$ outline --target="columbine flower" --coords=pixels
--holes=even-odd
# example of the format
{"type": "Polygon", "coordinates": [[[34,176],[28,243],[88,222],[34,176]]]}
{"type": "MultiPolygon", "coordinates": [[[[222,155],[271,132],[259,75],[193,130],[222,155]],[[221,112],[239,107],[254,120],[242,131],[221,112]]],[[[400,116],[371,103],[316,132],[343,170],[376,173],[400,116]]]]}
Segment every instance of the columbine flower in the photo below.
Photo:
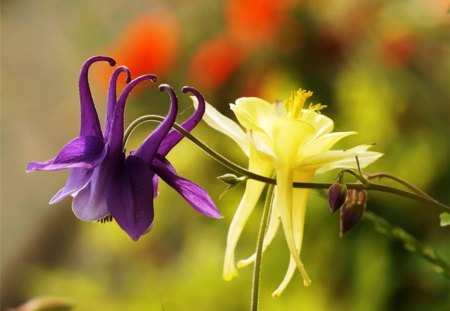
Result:
{"type": "MultiPolygon", "coordinates": [[[[115,62],[110,58],[100,56],[89,59],[82,68],[80,79],[81,128],[79,137],[68,143],[55,158],[41,163],[33,162],[29,163],[27,171],[42,170],[58,170],[71,167],[71,172],[65,187],[54,196],[49,203],[54,203],[69,195],[73,195],[72,209],[77,217],[86,221],[99,220],[112,216],[120,226],[125,231],[135,240],[150,229],[154,217],[153,202],[156,182],[155,173],[186,199],[196,210],[210,217],[218,218],[222,217],[207,193],[196,184],[179,176],[164,156],[182,139],[181,134],[169,132],[176,118],[178,107],[177,96],[169,85],[161,85],[160,89],[168,92],[171,100],[170,110],[165,120],[147,138],[137,150],[126,156],[123,147],[125,105],[129,94],[136,85],[145,80],[157,80],[154,75],[143,75],[129,82],[118,99],[116,97],[116,83],[120,72],[130,72],[124,67],[119,67],[112,73],[108,97],[108,103],[104,134],[102,135],[97,115],[90,91],[87,76],[90,65],[97,61],[108,61],[113,66],[115,62]]],[[[185,129],[190,130],[198,123],[204,111],[204,100],[194,88],[186,87],[182,91],[193,93],[200,104],[194,115],[183,124],[185,129]]]]}
{"type": "MultiPolygon", "coordinates": [[[[319,104],[310,105],[308,109],[303,108],[305,101],[313,93],[299,90],[287,101],[273,104],[258,98],[240,98],[231,107],[239,122],[245,129],[245,131],[237,124],[207,104],[204,120],[211,126],[232,138],[242,149],[249,158],[249,171],[268,177],[275,171],[277,184],[275,192],[268,226],[263,245],[263,251],[271,243],[281,221],[290,254],[290,261],[287,273],[281,284],[272,295],[276,296],[280,295],[291,279],[297,266],[302,275],[306,286],[311,283],[300,258],[302,244],[305,214],[309,189],[292,188],[292,182],[311,182],[315,174],[322,173],[335,168],[356,168],[355,156],[358,156],[361,167],[365,167],[380,157],[380,153],[367,151],[372,145],[361,145],[345,150],[330,150],[333,145],[344,137],[355,134],[355,132],[332,132],[333,121],[319,112],[325,107],[319,104]]],[[[229,280],[238,275],[234,257],[235,248],[240,235],[248,219],[260,196],[265,184],[254,180],[248,180],[244,194],[231,223],[227,239],[224,268],[224,279],[229,280]]],[[[255,261],[255,254],[249,258],[238,263],[239,269],[255,261]]]]}

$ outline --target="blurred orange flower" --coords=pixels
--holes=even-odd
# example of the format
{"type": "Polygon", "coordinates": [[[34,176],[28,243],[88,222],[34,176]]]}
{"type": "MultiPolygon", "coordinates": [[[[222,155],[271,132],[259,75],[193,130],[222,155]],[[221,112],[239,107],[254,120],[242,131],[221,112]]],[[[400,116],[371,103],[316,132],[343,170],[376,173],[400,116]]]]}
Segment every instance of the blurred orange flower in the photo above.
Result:
{"type": "Polygon", "coordinates": [[[230,33],[241,43],[250,48],[266,43],[270,43],[274,38],[277,32],[286,19],[288,10],[295,1],[293,0],[229,0],[226,2],[225,15],[229,28],[230,33]]]}
{"type": "Polygon", "coordinates": [[[238,68],[242,62],[243,56],[237,44],[228,35],[220,35],[207,41],[197,49],[191,61],[188,74],[193,83],[199,87],[212,91],[224,84],[227,80],[238,68]]]}
{"type": "Polygon", "coordinates": [[[148,14],[135,19],[129,24],[113,49],[107,54],[115,58],[118,64],[124,64],[130,69],[133,76],[136,76],[149,73],[160,75],[166,74],[170,69],[176,59],[179,43],[179,27],[176,18],[166,11],[161,11],[148,14]]]}

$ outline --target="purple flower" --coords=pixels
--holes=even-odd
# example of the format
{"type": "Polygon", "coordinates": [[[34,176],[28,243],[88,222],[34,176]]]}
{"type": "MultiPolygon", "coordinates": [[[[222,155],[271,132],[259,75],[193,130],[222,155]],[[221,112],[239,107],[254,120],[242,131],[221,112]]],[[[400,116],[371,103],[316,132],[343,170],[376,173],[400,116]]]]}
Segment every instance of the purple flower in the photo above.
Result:
{"type": "MultiPolygon", "coordinates": [[[[91,65],[99,61],[108,61],[112,67],[116,62],[108,57],[98,56],[88,59],[82,68],[79,83],[81,114],[81,127],[79,136],[65,145],[56,157],[45,162],[30,162],[26,171],[71,169],[66,185],[51,199],[50,203],[56,203],[69,195],[73,195],[72,209],[77,217],[86,221],[98,220],[112,216],[124,231],[126,231],[134,241],[150,229],[154,216],[153,200],[157,182],[156,174],[183,196],[197,211],[209,217],[220,218],[221,216],[208,194],[196,184],[179,176],[164,156],[184,137],[176,131],[170,131],[175,121],[178,109],[177,95],[169,85],[161,85],[159,90],[168,92],[171,100],[170,110],[166,118],[146,139],[137,150],[125,155],[123,143],[124,129],[124,113],[126,101],[133,88],[141,82],[146,80],[157,81],[154,75],[142,75],[131,81],[129,70],[123,66],[116,68],[111,77],[107,102],[107,109],[104,133],[102,133],[88,83],[88,72],[91,65]],[[126,73],[128,83],[117,100],[116,89],[117,79],[122,72],[126,73]]],[[[204,101],[200,93],[190,87],[183,87],[183,93],[192,92],[199,102],[199,107],[195,112],[182,126],[187,130],[192,130],[204,114],[204,101]]]]}

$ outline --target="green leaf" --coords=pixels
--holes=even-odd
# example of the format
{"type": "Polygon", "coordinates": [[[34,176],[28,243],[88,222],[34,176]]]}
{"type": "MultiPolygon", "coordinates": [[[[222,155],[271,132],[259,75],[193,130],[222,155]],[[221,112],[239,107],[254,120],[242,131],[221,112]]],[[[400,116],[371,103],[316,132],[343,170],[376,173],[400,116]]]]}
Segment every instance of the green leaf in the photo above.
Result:
{"type": "Polygon", "coordinates": [[[442,227],[450,225],[450,213],[444,212],[441,214],[440,215],[440,226],[442,226],[442,227]]]}

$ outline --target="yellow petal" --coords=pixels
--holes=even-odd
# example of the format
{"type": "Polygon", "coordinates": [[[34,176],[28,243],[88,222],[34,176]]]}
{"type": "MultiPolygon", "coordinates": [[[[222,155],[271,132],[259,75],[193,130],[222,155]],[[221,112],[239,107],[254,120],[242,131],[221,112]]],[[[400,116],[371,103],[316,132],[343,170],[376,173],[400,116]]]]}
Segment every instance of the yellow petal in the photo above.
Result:
{"type": "MultiPolygon", "coordinates": [[[[222,133],[228,136],[235,141],[247,156],[249,156],[249,143],[246,137],[246,134],[240,126],[235,122],[229,118],[223,115],[212,106],[206,102],[206,106],[205,113],[203,119],[209,126],[222,133]]],[[[194,107],[197,108],[198,104],[196,97],[191,97],[194,103],[194,107]]]]}
{"type": "Polygon", "coordinates": [[[244,97],[236,100],[236,105],[230,105],[231,110],[234,112],[240,124],[248,130],[256,131],[261,132],[270,132],[270,129],[276,116],[276,111],[274,106],[268,102],[259,98],[253,97],[244,97]]]}
{"type": "Polygon", "coordinates": [[[303,159],[329,150],[332,146],[340,140],[348,136],[356,134],[356,132],[334,132],[323,135],[312,141],[308,144],[298,150],[297,161],[298,162],[303,159]]]}
{"type": "MultiPolygon", "coordinates": [[[[301,255],[302,245],[304,230],[304,226],[308,195],[310,190],[308,189],[293,188],[292,217],[294,239],[299,258],[301,255]]],[[[285,277],[279,286],[272,294],[273,297],[279,297],[287,286],[292,278],[296,269],[296,263],[294,257],[290,256],[289,265],[285,277]]],[[[303,173],[305,172],[294,172],[294,180],[300,182],[311,182],[315,172],[303,173]]],[[[304,285],[308,287],[311,283],[308,277],[304,278],[304,285]]]]}
{"type": "Polygon", "coordinates": [[[302,262],[299,256],[299,249],[297,249],[296,245],[293,220],[292,216],[293,200],[293,192],[292,188],[293,176],[293,171],[288,167],[284,167],[280,169],[277,169],[276,174],[277,183],[276,196],[277,200],[276,203],[280,213],[281,221],[283,228],[288,248],[304,280],[306,286],[310,284],[311,282],[305,270],[302,262]]]}
{"type": "Polygon", "coordinates": [[[355,156],[358,155],[358,159],[359,157],[365,165],[364,167],[379,158],[382,154],[377,152],[373,152],[367,151],[372,145],[361,145],[345,150],[332,150],[308,157],[302,160],[297,164],[296,169],[301,170],[317,170],[321,169],[320,173],[336,167],[346,168],[346,166],[341,166],[339,165],[355,166],[356,164],[355,156]]]}
{"type": "Polygon", "coordinates": [[[248,132],[248,140],[252,149],[253,147],[255,151],[261,158],[261,159],[269,162],[274,163],[277,161],[277,156],[273,150],[272,142],[267,135],[259,133],[252,132],[248,132]]]}
{"type": "MultiPolygon", "coordinates": [[[[267,248],[270,244],[274,238],[279,227],[280,222],[280,218],[279,213],[276,205],[272,203],[275,202],[275,192],[274,197],[272,201],[271,213],[269,216],[269,221],[268,226],[266,232],[264,236],[262,253],[264,253],[267,248]]],[[[237,263],[237,267],[240,269],[245,267],[255,262],[256,258],[256,254],[254,252],[251,256],[245,259],[241,260],[237,263]]]]}
{"type": "Polygon", "coordinates": [[[276,121],[271,134],[273,142],[273,150],[283,164],[282,165],[294,166],[298,150],[303,148],[303,146],[309,142],[315,133],[315,129],[308,123],[298,120],[286,117],[279,117],[276,121]]]}
{"type": "Polygon", "coordinates": [[[353,157],[349,157],[338,161],[335,161],[323,166],[317,170],[317,173],[323,173],[333,169],[339,168],[344,169],[357,169],[357,163],[355,157],[357,154],[360,165],[360,168],[364,168],[371,164],[384,155],[382,153],[370,151],[360,153],[356,154],[353,157]]]}
{"type": "Polygon", "coordinates": [[[303,109],[302,112],[301,120],[308,123],[313,126],[316,130],[317,132],[317,136],[323,135],[324,134],[329,133],[333,130],[334,124],[334,122],[328,117],[309,109],[303,109]]]}
{"type": "Polygon", "coordinates": [[[285,276],[282,282],[276,290],[272,293],[272,297],[275,298],[276,298],[280,297],[285,289],[292,278],[296,270],[296,264],[294,258],[291,256],[290,256],[288,268],[285,276]]]}
{"type": "MultiPolygon", "coordinates": [[[[245,225],[257,202],[265,185],[265,183],[253,180],[247,180],[246,187],[243,197],[234,215],[228,232],[226,249],[225,254],[223,276],[225,280],[229,281],[238,275],[238,272],[235,265],[235,249],[240,236],[245,225]]],[[[273,169],[270,163],[261,160],[257,154],[251,154],[249,160],[249,170],[260,175],[268,177],[270,176],[273,169]]]]}

